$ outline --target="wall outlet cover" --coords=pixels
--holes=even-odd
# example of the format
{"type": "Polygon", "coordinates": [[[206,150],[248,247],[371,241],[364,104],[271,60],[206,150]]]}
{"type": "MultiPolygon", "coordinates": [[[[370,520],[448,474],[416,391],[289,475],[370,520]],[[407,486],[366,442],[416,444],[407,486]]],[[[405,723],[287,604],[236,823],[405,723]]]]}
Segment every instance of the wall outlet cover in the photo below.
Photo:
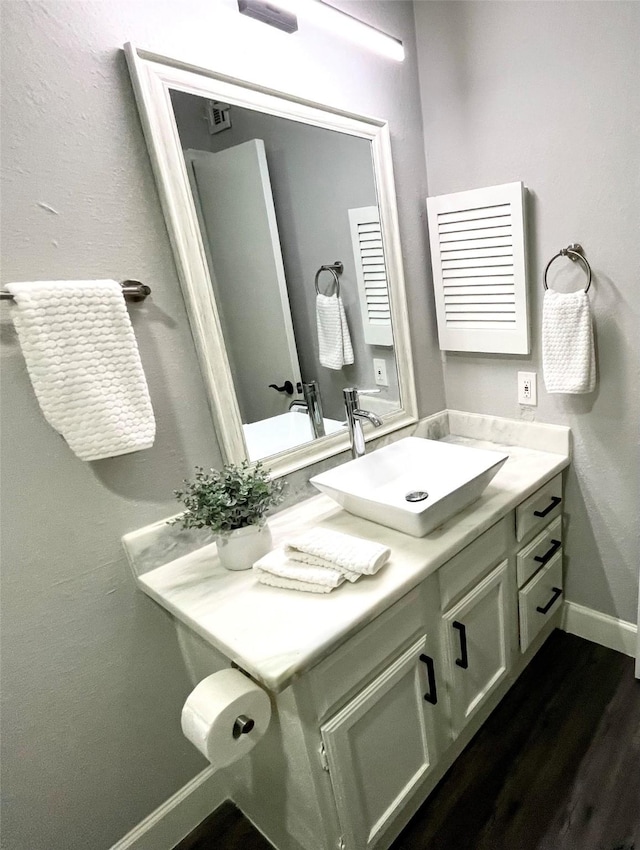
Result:
{"type": "Polygon", "coordinates": [[[518,372],[518,402],[523,405],[533,406],[537,406],[537,373],[533,372],[518,372]]]}
{"type": "Polygon", "coordinates": [[[373,363],[375,382],[377,386],[388,386],[387,370],[386,361],[381,358],[374,358],[373,363]]]}

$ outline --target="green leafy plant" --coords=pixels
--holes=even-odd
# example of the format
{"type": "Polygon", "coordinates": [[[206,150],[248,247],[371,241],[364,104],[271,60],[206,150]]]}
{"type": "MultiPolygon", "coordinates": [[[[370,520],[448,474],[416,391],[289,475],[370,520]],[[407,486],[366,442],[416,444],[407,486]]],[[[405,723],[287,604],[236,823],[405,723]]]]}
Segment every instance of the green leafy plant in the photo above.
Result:
{"type": "Polygon", "coordinates": [[[228,464],[219,471],[212,469],[206,473],[202,467],[197,467],[194,480],[184,480],[184,489],[174,491],[176,498],[183,502],[186,511],[173,522],[180,522],[183,528],[198,528],[209,527],[215,534],[223,534],[252,525],[261,525],[268,509],[282,502],[283,482],[272,481],[260,461],[252,467],[246,459],[240,465],[228,464]]]}

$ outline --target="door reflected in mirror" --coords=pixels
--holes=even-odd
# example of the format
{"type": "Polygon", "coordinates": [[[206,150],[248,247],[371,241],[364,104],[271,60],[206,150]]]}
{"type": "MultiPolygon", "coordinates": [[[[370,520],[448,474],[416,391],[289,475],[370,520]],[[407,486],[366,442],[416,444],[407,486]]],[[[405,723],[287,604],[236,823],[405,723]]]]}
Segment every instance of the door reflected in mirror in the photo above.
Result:
{"type": "Polygon", "coordinates": [[[401,408],[391,321],[388,284],[370,140],[353,135],[172,89],[170,94],[240,414],[247,453],[251,460],[272,456],[344,428],[343,387],[378,388],[379,394],[367,398],[366,407],[381,416],[401,408]],[[317,382],[322,413],[320,425],[315,421],[302,386],[317,382]]]}

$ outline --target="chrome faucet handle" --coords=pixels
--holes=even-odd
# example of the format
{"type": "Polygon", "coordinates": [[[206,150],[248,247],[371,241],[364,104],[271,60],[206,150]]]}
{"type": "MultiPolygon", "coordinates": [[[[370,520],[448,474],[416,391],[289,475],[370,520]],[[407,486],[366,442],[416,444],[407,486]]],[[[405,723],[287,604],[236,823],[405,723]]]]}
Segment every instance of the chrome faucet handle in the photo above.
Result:
{"type": "Polygon", "coordinates": [[[357,391],[359,395],[367,395],[365,396],[378,394],[382,391],[378,388],[370,388],[368,389],[358,389],[357,391]]]}

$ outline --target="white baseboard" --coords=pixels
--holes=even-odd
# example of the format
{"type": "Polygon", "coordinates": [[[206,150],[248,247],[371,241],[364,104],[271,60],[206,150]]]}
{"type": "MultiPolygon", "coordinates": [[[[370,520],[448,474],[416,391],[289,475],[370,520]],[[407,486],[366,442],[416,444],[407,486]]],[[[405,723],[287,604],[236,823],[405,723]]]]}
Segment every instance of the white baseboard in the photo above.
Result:
{"type": "Polygon", "coordinates": [[[219,774],[211,767],[204,770],[160,806],[113,846],[110,850],[171,850],[226,799],[227,795],[219,774]]]}
{"type": "Polygon", "coordinates": [[[637,625],[599,612],[576,603],[565,601],[563,608],[561,627],[564,631],[594,642],[632,657],[636,656],[637,625]]]}

